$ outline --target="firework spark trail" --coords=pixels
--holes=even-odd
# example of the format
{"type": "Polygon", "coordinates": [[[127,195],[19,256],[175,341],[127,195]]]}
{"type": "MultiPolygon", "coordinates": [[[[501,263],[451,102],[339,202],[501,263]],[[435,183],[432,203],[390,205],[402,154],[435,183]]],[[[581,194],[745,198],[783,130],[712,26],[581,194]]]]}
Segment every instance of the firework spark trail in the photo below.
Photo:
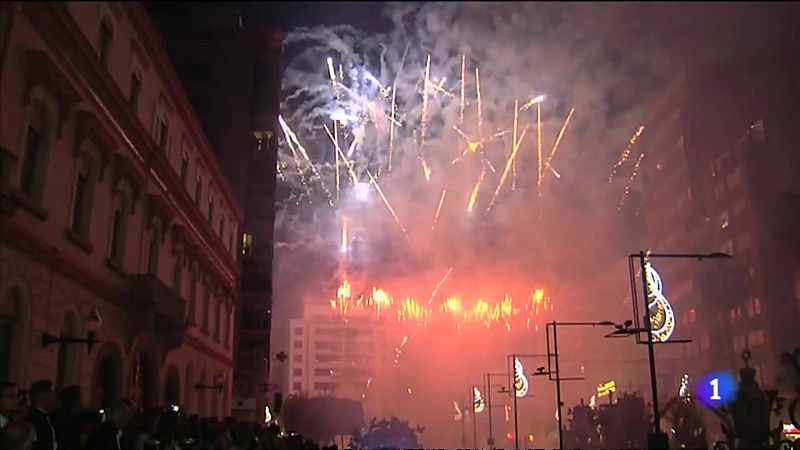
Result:
{"type": "Polygon", "coordinates": [[[475,70],[476,85],[477,107],[477,115],[478,125],[479,141],[482,142],[483,140],[482,127],[483,129],[482,114],[482,109],[481,94],[480,81],[479,70],[477,66],[475,70]]]}
{"type": "Polygon", "coordinates": [[[428,113],[428,102],[430,79],[429,81],[430,73],[430,65],[431,59],[429,54],[427,57],[424,75],[423,90],[422,116],[421,119],[421,146],[424,147],[425,143],[427,129],[428,113]]]}
{"type": "Polygon", "coordinates": [[[450,267],[448,270],[440,280],[435,287],[430,297],[427,302],[427,305],[430,306],[440,289],[444,284],[453,270],[453,267],[450,267]]]}
{"type": "MultiPolygon", "coordinates": [[[[438,85],[431,83],[430,86],[432,88],[437,92],[445,95],[452,98],[454,97],[454,94],[453,94],[442,87],[441,83],[438,85]]],[[[441,79],[443,80],[442,83],[445,79],[445,78],[441,79]]]]}
{"type": "Polygon", "coordinates": [[[643,159],[645,155],[643,151],[639,156],[634,166],[633,170],[625,187],[623,193],[619,202],[617,210],[620,211],[625,202],[630,191],[630,184],[634,181],[638,174],[639,168],[643,159]]]}
{"type": "MultiPolygon", "coordinates": [[[[332,58],[328,57],[327,62],[328,70],[334,95],[337,100],[339,99],[339,93],[337,87],[337,83],[335,70],[333,64],[332,58]]],[[[341,65],[340,68],[341,70],[341,65]]]]}
{"type": "Polygon", "coordinates": [[[429,182],[431,178],[431,170],[427,162],[424,157],[420,157],[421,164],[423,172],[423,174],[427,182],[428,181],[429,182]]]}
{"type": "Polygon", "coordinates": [[[520,106],[520,111],[525,111],[535,105],[542,102],[544,99],[544,95],[540,95],[538,96],[533,98],[527,102],[521,107],[520,106]]]}
{"type": "Polygon", "coordinates": [[[348,224],[346,216],[342,216],[342,232],[340,250],[342,254],[346,254],[348,251],[348,224]]]}
{"type": "Polygon", "coordinates": [[[394,130],[395,120],[396,98],[396,80],[393,85],[390,116],[390,123],[389,144],[388,167],[388,171],[390,174],[392,169],[392,165],[394,142],[394,130]]]}
{"type": "Polygon", "coordinates": [[[280,114],[279,117],[279,122],[284,131],[284,133],[291,137],[300,152],[308,163],[312,171],[319,181],[321,186],[328,197],[328,202],[330,206],[334,206],[333,197],[331,193],[325,184],[324,181],[316,167],[313,163],[303,145],[299,141],[295,134],[288,126],[280,114]]]}
{"type": "Polygon", "coordinates": [[[459,125],[463,127],[464,118],[465,96],[465,84],[466,80],[465,77],[466,63],[466,59],[465,54],[462,54],[461,63],[461,72],[460,95],[460,106],[459,113],[460,111],[459,119],[460,117],[459,125]]]}
{"type": "Polygon", "coordinates": [[[480,176],[475,184],[471,194],[467,208],[467,213],[471,213],[472,211],[478,195],[480,187],[484,179],[485,173],[485,167],[481,172],[480,176]]]}
{"type": "Polygon", "coordinates": [[[284,134],[285,140],[292,153],[296,168],[301,179],[301,182],[305,189],[306,194],[310,196],[310,189],[307,182],[305,174],[300,165],[300,159],[298,154],[293,144],[287,128],[281,127],[284,134]]]}
{"type": "Polygon", "coordinates": [[[537,175],[538,173],[537,186],[539,187],[539,191],[538,195],[541,199],[541,189],[543,168],[542,153],[542,139],[541,116],[541,101],[537,105],[537,175]]]}
{"type": "Polygon", "coordinates": [[[401,230],[407,242],[410,244],[412,244],[405,228],[402,224],[390,203],[377,182],[369,170],[366,170],[372,184],[376,189],[388,210],[394,219],[396,223],[401,230]]]}
{"type": "Polygon", "coordinates": [[[499,183],[495,191],[488,207],[487,212],[492,208],[498,196],[507,177],[513,161],[516,157],[518,151],[526,133],[528,127],[526,127],[521,134],[519,140],[513,147],[512,152],[507,162],[502,175],[499,183]]]}
{"type": "MultiPolygon", "coordinates": [[[[513,150],[513,146],[517,142],[518,122],[518,116],[519,110],[518,99],[515,99],[514,110],[514,115],[512,131],[512,152],[513,150]]],[[[516,186],[516,163],[515,159],[512,163],[512,191],[514,191],[516,186]]]]}
{"type": "Polygon", "coordinates": [[[447,191],[447,187],[445,187],[442,192],[438,205],[433,222],[431,226],[431,231],[433,231],[436,225],[443,205],[447,191]]]}
{"type": "Polygon", "coordinates": [[[338,148],[338,128],[337,121],[335,120],[333,121],[334,135],[334,141],[335,167],[336,198],[338,203],[340,199],[340,160],[339,153],[336,149],[338,148]]]}
{"type": "Polygon", "coordinates": [[[331,140],[333,142],[339,158],[343,160],[347,168],[352,180],[352,181],[355,186],[358,182],[358,178],[353,170],[352,166],[345,156],[340,147],[337,140],[331,133],[326,124],[323,124],[324,129],[331,140]]]}
{"type": "Polygon", "coordinates": [[[642,124],[636,131],[630,139],[628,144],[623,151],[620,156],[618,160],[614,165],[610,174],[608,178],[608,183],[611,183],[619,168],[622,165],[628,160],[632,148],[635,143],[644,130],[645,127],[642,124]]]}
{"type": "Polygon", "coordinates": [[[551,163],[555,156],[568,125],[575,110],[574,106],[570,111],[565,121],[560,130],[556,140],[554,144],[548,159],[545,164],[545,167],[551,170],[558,179],[561,176],[551,167],[551,163]]]}

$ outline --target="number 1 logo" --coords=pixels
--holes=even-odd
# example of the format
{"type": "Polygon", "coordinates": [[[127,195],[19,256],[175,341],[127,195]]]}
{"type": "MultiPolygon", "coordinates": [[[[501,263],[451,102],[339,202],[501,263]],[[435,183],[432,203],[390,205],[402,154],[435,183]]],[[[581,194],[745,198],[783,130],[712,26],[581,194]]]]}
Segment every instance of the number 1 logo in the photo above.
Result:
{"type": "Polygon", "coordinates": [[[715,379],[710,380],[709,384],[711,385],[712,389],[712,394],[709,399],[714,401],[723,399],[720,397],[719,393],[719,379],[717,378],[713,378],[715,379]]]}

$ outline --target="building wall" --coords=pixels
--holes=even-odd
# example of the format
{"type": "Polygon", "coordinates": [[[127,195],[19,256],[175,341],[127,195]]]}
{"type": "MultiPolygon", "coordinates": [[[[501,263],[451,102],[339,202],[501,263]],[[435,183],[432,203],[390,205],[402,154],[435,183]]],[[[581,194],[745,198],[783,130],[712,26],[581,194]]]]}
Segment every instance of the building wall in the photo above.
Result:
{"type": "Polygon", "coordinates": [[[115,396],[132,396],[151,406],[177,401],[191,412],[222,416],[230,411],[234,312],[238,297],[239,270],[236,265],[242,210],[140,3],[35,3],[5,2],[2,7],[0,61],[0,133],[2,226],[0,244],[0,351],[10,355],[2,374],[23,387],[38,379],[54,379],[61,385],[80,384],[94,404],[101,403],[100,383],[115,396]],[[100,341],[87,356],[84,344],[41,346],[42,333],[84,337],[90,324],[85,319],[94,306],[103,320],[97,336],[100,341]],[[41,134],[40,145],[31,145],[32,127],[41,134]],[[195,389],[196,385],[222,385],[223,390],[195,389]],[[141,88],[135,93],[133,76],[141,88]],[[29,163],[36,152],[38,164],[29,163]]]}

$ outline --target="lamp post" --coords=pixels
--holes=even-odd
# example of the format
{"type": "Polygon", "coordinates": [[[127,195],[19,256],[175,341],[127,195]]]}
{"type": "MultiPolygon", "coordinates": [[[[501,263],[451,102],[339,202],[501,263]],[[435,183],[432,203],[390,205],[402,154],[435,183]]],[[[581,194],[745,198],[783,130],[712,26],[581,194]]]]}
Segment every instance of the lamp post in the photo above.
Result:
{"type": "Polygon", "coordinates": [[[71,344],[87,344],[88,354],[91,354],[92,347],[100,341],[95,337],[102,324],[102,318],[96,306],[92,306],[87,314],[83,319],[86,324],[87,332],[85,338],[78,338],[60,335],[56,336],[46,332],[42,333],[41,340],[42,347],[45,348],[52,344],[68,345],[71,344]]]}
{"type": "MultiPolygon", "coordinates": [[[[508,371],[508,391],[513,398],[514,420],[515,449],[519,449],[518,424],[518,414],[517,391],[515,386],[517,373],[516,364],[519,358],[546,358],[547,354],[514,354],[506,356],[509,364],[508,371]]],[[[525,378],[524,370],[520,370],[520,375],[525,378]]],[[[520,396],[526,396],[524,394],[520,396]]]]}
{"type": "Polygon", "coordinates": [[[644,331],[646,334],[648,353],[653,413],[653,431],[648,437],[648,448],[655,449],[667,449],[669,444],[667,435],[660,430],[660,413],[658,403],[658,395],[653,336],[650,309],[648,299],[651,295],[648,285],[648,273],[647,260],[656,258],[671,259],[696,259],[700,261],[707,259],[732,259],[731,255],[719,252],[704,254],[690,254],[676,253],[672,254],[660,253],[648,253],[640,249],[639,253],[628,255],[629,263],[632,293],[632,302],[634,309],[634,319],[638,321],[638,316],[635,285],[636,283],[631,260],[639,258],[644,307],[644,327],[636,327],[637,343],[639,342],[639,331],[644,331]]]}
{"type": "Polygon", "coordinates": [[[491,377],[506,376],[506,374],[498,373],[484,373],[484,381],[485,391],[487,396],[487,400],[486,402],[488,410],[488,434],[487,443],[490,450],[494,448],[493,428],[492,417],[492,409],[493,407],[491,397],[492,388],[495,386],[503,386],[501,385],[492,385],[491,381],[491,377]]]}
{"type": "Polygon", "coordinates": [[[559,369],[559,360],[557,330],[559,326],[583,327],[606,326],[611,326],[619,329],[623,327],[611,321],[596,321],[560,322],[554,321],[546,324],[547,362],[547,372],[540,370],[537,374],[547,374],[551,380],[556,382],[557,414],[559,445],[559,449],[563,449],[563,432],[561,408],[562,404],[561,397],[561,381],[566,381],[583,380],[585,377],[561,377],[559,369]],[[551,352],[551,328],[553,345],[551,352]],[[551,358],[553,361],[553,368],[551,365],[551,358]]]}

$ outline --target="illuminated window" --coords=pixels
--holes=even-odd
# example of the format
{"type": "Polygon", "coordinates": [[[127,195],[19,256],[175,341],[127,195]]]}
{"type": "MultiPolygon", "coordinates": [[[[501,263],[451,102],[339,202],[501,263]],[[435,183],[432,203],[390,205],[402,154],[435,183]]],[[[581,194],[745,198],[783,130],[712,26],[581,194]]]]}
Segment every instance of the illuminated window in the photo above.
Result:
{"type": "Polygon", "coordinates": [[[700,342],[700,350],[703,351],[708,350],[710,346],[710,339],[708,335],[705,335],[701,337],[700,342]]]}
{"type": "Polygon", "coordinates": [[[748,333],[747,338],[747,344],[751,346],[759,346],[764,344],[765,339],[763,330],[758,330],[753,332],[748,333]]]}
{"type": "Polygon", "coordinates": [[[315,376],[322,377],[327,377],[332,375],[333,373],[332,369],[328,368],[317,368],[319,369],[315,369],[314,374],[315,376]]]}
{"type": "Polygon", "coordinates": [[[756,296],[752,299],[754,314],[757,315],[761,313],[761,306],[760,297],[756,296]]]}
{"type": "Polygon", "coordinates": [[[696,320],[696,310],[693,308],[688,311],[688,323],[694,323],[696,320]]]}
{"type": "Polygon", "coordinates": [[[299,349],[303,347],[303,342],[298,340],[296,341],[294,341],[293,346],[294,348],[299,349]]]}
{"type": "Polygon", "coordinates": [[[293,390],[298,391],[302,390],[302,383],[298,382],[294,382],[292,386],[293,390]]]}
{"type": "Polygon", "coordinates": [[[293,369],[293,376],[302,376],[302,369],[298,368],[294,368],[296,369],[293,369]]]}
{"type": "Polygon", "coordinates": [[[242,236],[242,253],[243,255],[247,255],[251,252],[253,245],[253,237],[252,235],[248,233],[244,233],[242,236]]]}
{"type": "Polygon", "coordinates": [[[727,229],[730,225],[729,221],[730,221],[729,213],[726,209],[720,216],[719,219],[720,228],[723,229],[727,229]]]}

